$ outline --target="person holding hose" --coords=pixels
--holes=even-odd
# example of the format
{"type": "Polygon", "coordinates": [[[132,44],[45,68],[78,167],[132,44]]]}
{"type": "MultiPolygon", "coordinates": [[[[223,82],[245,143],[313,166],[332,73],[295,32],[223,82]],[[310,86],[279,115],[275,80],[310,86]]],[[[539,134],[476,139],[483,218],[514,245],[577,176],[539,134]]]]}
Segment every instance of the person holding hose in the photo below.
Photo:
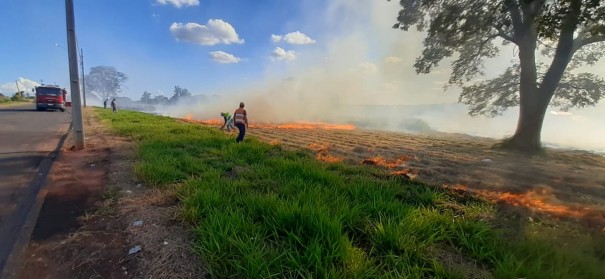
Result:
{"type": "Polygon", "coordinates": [[[236,139],[236,143],[242,142],[244,139],[245,133],[248,126],[248,122],[247,113],[245,109],[244,110],[245,104],[242,102],[240,102],[239,107],[235,112],[234,114],[234,118],[235,126],[239,129],[239,133],[236,139]]]}

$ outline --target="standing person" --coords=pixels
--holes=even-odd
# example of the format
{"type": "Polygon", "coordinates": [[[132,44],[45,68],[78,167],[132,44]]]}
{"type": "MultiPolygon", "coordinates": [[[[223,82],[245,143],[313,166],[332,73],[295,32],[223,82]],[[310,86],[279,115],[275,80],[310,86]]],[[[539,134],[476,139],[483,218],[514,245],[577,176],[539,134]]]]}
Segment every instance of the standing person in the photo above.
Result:
{"type": "Polygon", "coordinates": [[[226,127],[228,132],[232,131],[230,130],[235,128],[233,125],[233,118],[230,113],[226,112],[221,112],[221,114],[220,114],[224,119],[224,123],[221,127],[220,129],[222,130],[226,127]]]}
{"type": "Polygon", "coordinates": [[[237,139],[236,137],[236,142],[238,143],[244,140],[245,133],[248,126],[248,122],[247,113],[245,109],[244,108],[245,104],[242,102],[240,102],[239,107],[235,112],[234,114],[234,118],[235,126],[239,129],[239,133],[237,139]]]}
{"type": "Polygon", "coordinates": [[[107,97],[104,101],[104,109],[108,108],[107,107],[107,104],[108,100],[107,97]]]}
{"type": "Polygon", "coordinates": [[[112,106],[113,113],[117,113],[117,110],[116,99],[114,98],[111,103],[111,108],[112,106]]]}

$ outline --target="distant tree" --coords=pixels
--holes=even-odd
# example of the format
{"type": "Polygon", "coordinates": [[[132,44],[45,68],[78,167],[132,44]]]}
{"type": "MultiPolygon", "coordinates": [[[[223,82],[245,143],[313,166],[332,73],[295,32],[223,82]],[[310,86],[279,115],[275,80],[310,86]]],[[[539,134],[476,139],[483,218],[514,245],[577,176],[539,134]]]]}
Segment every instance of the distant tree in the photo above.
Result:
{"type": "Polygon", "coordinates": [[[106,66],[97,66],[91,68],[89,74],[85,77],[87,91],[97,93],[99,97],[103,100],[116,97],[118,93],[120,93],[124,82],[128,79],[127,75],[121,72],[117,71],[114,67],[106,66]]]}
{"type": "Polygon", "coordinates": [[[173,92],[173,95],[170,100],[173,103],[175,103],[180,99],[188,97],[191,97],[192,94],[186,89],[179,86],[175,86],[175,88],[173,92]]]}
{"type": "Polygon", "coordinates": [[[170,99],[162,95],[157,95],[151,99],[151,104],[157,105],[161,105],[168,104],[170,101],[170,99]]]}
{"type": "Polygon", "coordinates": [[[145,104],[150,104],[151,100],[151,93],[150,93],[146,91],[145,90],[141,98],[141,102],[143,102],[145,104]]]}
{"type": "Polygon", "coordinates": [[[24,92],[22,91],[18,91],[20,92],[16,92],[11,98],[10,97],[11,101],[23,101],[24,99],[24,92]]]}
{"type": "Polygon", "coordinates": [[[594,65],[605,53],[605,0],[498,0],[488,1],[466,0],[400,0],[401,9],[394,27],[406,31],[413,26],[426,33],[423,52],[414,65],[417,73],[428,74],[445,58],[454,57],[449,84],[463,87],[459,101],[469,106],[471,115],[497,116],[510,107],[520,106],[519,118],[515,134],[504,142],[503,146],[529,152],[538,151],[541,147],[541,131],[545,114],[549,105],[557,106],[564,110],[595,105],[605,94],[605,80],[593,74],[571,72],[584,65],[594,65]],[[475,77],[483,75],[484,59],[496,57],[499,53],[498,41],[502,41],[504,45],[514,44],[518,52],[518,59],[501,76],[490,80],[471,82],[475,77]],[[551,58],[550,65],[538,62],[537,50],[542,50],[543,58],[551,58]]]}

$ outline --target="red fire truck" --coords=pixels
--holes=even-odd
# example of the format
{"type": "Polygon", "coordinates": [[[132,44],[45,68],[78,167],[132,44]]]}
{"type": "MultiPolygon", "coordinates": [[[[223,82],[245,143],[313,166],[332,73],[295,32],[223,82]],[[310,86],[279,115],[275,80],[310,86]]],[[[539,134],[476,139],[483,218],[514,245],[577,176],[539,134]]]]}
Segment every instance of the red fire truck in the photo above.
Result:
{"type": "Polygon", "coordinates": [[[59,110],[63,112],[66,108],[66,90],[54,85],[42,85],[36,87],[35,90],[36,97],[35,98],[36,107],[37,111],[51,109],[59,110]]]}

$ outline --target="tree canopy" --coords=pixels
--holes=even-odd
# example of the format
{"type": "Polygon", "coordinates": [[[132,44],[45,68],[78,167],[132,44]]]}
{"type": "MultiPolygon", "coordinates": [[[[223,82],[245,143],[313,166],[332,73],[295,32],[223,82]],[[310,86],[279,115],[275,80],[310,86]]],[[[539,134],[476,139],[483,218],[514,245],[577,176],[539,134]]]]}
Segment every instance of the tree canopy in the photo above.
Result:
{"type": "Polygon", "coordinates": [[[122,87],[124,83],[128,78],[126,74],[118,71],[113,67],[107,66],[97,66],[91,68],[89,74],[85,78],[86,86],[89,91],[93,91],[100,97],[104,100],[109,98],[113,98],[117,96],[117,94],[121,92],[122,87]]]}
{"type": "Polygon", "coordinates": [[[174,103],[178,102],[181,99],[187,98],[192,96],[192,94],[187,90],[189,89],[182,88],[179,86],[175,86],[175,88],[173,92],[173,95],[170,99],[171,102],[174,103]]]}
{"type": "Polygon", "coordinates": [[[427,32],[423,43],[424,49],[414,64],[417,74],[428,74],[445,59],[451,58],[451,74],[447,85],[461,86],[462,90],[459,101],[469,106],[469,114],[474,115],[497,116],[510,107],[520,106],[520,119],[513,139],[519,144],[533,150],[540,141],[540,133],[545,111],[550,104],[565,110],[593,105],[600,101],[605,94],[605,81],[594,74],[580,72],[582,66],[595,64],[605,53],[602,49],[605,45],[605,0],[495,0],[491,1],[469,0],[400,0],[401,9],[394,27],[405,31],[414,26],[420,31],[427,32]],[[500,76],[489,80],[478,80],[484,73],[484,62],[501,54],[501,45],[512,45],[519,55],[500,76]]]}
{"type": "Polygon", "coordinates": [[[142,102],[146,104],[150,104],[151,98],[151,93],[150,93],[146,91],[144,91],[143,95],[142,93],[141,102],[142,102]]]}

